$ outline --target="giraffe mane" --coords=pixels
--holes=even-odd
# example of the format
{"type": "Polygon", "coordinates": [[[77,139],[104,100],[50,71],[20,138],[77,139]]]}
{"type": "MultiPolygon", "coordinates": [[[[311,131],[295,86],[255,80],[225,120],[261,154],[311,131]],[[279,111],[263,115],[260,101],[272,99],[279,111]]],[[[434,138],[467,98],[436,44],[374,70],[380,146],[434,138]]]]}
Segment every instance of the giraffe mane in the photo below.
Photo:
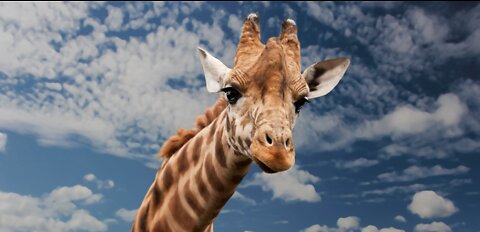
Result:
{"type": "Polygon", "coordinates": [[[173,155],[184,145],[198,133],[204,128],[211,124],[223,111],[227,107],[226,101],[222,96],[209,108],[207,108],[204,114],[197,116],[195,123],[195,127],[189,130],[187,129],[179,129],[175,134],[165,141],[161,148],[157,158],[169,158],[173,155]]]}

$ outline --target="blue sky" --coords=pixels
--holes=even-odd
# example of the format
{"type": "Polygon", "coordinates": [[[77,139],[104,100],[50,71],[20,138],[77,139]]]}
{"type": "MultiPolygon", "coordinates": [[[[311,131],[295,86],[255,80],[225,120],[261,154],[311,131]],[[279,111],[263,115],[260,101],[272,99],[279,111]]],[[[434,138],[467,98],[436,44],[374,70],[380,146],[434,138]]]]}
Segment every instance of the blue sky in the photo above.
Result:
{"type": "Polygon", "coordinates": [[[480,82],[478,78],[480,46],[480,5],[476,3],[431,2],[427,3],[374,2],[354,3],[309,2],[291,3],[68,3],[0,3],[0,153],[0,231],[128,231],[134,214],[153,179],[160,161],[154,158],[163,141],[180,128],[192,128],[194,118],[215,100],[217,95],[207,93],[196,49],[200,45],[228,65],[232,64],[243,18],[251,12],[260,14],[263,41],[278,34],[282,20],[288,17],[295,19],[299,29],[303,67],[325,59],[346,56],[351,58],[351,66],[337,88],[327,96],[315,100],[302,110],[295,129],[297,164],[290,171],[271,175],[263,174],[254,166],[214,223],[216,231],[302,231],[306,232],[335,231],[389,232],[400,231],[450,231],[471,232],[479,230],[480,174],[480,82]]]}

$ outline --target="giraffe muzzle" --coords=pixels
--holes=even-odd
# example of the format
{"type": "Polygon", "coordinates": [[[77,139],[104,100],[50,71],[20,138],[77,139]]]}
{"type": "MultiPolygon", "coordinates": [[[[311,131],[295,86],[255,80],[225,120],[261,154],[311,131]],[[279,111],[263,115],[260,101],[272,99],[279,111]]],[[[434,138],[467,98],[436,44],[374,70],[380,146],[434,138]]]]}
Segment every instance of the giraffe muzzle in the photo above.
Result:
{"type": "Polygon", "coordinates": [[[254,140],[251,145],[251,149],[254,160],[265,173],[273,173],[287,170],[294,164],[295,158],[294,146],[292,141],[291,130],[287,128],[273,128],[270,127],[258,130],[254,140]]]}

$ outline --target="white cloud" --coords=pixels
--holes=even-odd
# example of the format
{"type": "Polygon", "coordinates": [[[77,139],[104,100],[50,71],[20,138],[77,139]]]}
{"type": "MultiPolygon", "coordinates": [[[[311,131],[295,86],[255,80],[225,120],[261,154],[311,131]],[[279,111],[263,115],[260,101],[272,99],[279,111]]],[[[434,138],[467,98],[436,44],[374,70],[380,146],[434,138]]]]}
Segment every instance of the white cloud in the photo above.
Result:
{"type": "Polygon", "coordinates": [[[402,216],[402,215],[398,215],[394,217],[394,219],[395,221],[405,223],[406,221],[405,217],[402,216]]]}
{"type": "MultiPolygon", "coordinates": [[[[214,102],[216,96],[205,93],[203,81],[198,78],[201,73],[201,67],[196,55],[196,48],[201,42],[227,64],[232,63],[236,48],[231,40],[226,39],[220,24],[222,18],[214,19],[214,24],[204,23],[191,19],[178,23],[174,13],[192,10],[198,7],[196,3],[174,6],[170,11],[159,5],[149,12],[136,11],[145,7],[141,4],[127,4],[126,8],[121,9],[109,6],[106,26],[99,18],[89,17],[91,8],[95,8],[96,3],[55,3],[42,4],[0,4],[0,22],[11,26],[0,27],[0,53],[5,54],[0,59],[0,70],[8,76],[6,80],[0,79],[0,83],[7,91],[0,93],[0,128],[5,128],[18,132],[35,134],[43,145],[66,146],[88,143],[95,149],[110,154],[139,159],[149,163],[159,148],[159,142],[172,134],[179,128],[191,128],[195,118],[205,107],[214,102]],[[144,39],[132,38],[121,38],[107,34],[112,30],[117,30],[126,16],[134,20],[162,17],[162,24],[149,30],[144,39]],[[25,83],[36,82],[27,88],[28,94],[16,91],[25,83]],[[93,29],[89,34],[78,34],[79,27],[87,27],[93,29]],[[185,82],[185,88],[171,87],[171,82],[185,82]],[[192,24],[192,30],[186,30],[186,23],[192,24]],[[19,12],[27,16],[18,18],[19,12]]],[[[128,28],[135,27],[129,22],[128,28]]],[[[232,28],[235,23],[232,17],[232,28]]]]}
{"type": "Polygon", "coordinates": [[[461,121],[461,119],[468,110],[464,104],[460,100],[457,95],[449,93],[440,96],[437,100],[438,109],[432,113],[426,112],[412,106],[404,106],[398,107],[393,111],[383,117],[382,119],[368,122],[358,130],[358,137],[367,139],[380,137],[388,135],[391,136],[401,136],[420,133],[424,132],[428,129],[436,127],[449,127],[458,125],[461,121]]]}
{"type": "Polygon", "coordinates": [[[261,186],[263,191],[269,191],[273,192],[273,199],[281,199],[285,201],[296,201],[317,202],[321,200],[319,193],[315,189],[314,184],[320,181],[319,177],[313,175],[307,171],[301,170],[295,166],[287,171],[274,174],[255,173],[253,179],[246,182],[242,187],[255,186],[261,186]]]}
{"type": "Polygon", "coordinates": [[[229,15],[227,26],[228,24],[228,26],[234,33],[236,37],[239,37],[242,29],[243,23],[244,22],[237,17],[238,16],[233,15],[229,15]]]}
{"type": "Polygon", "coordinates": [[[121,28],[123,21],[123,14],[122,9],[115,7],[109,6],[107,7],[108,13],[108,15],[106,19],[105,18],[105,23],[108,28],[113,31],[119,30],[121,28]]]}
{"type": "Polygon", "coordinates": [[[436,165],[430,168],[413,165],[403,170],[401,174],[399,174],[396,172],[383,173],[378,175],[378,179],[382,181],[389,182],[406,181],[410,181],[422,178],[445,175],[455,175],[464,174],[469,172],[470,168],[462,165],[452,169],[444,168],[440,165],[436,165]]]}
{"type": "Polygon", "coordinates": [[[369,226],[362,228],[361,232],[378,232],[378,228],[376,226],[370,225],[369,226]]]}
{"type": "Polygon", "coordinates": [[[355,160],[345,161],[337,161],[336,160],[335,165],[337,168],[350,169],[363,168],[373,166],[379,163],[379,161],[377,160],[370,160],[362,157],[355,160]]]}
{"type": "Polygon", "coordinates": [[[429,224],[417,224],[415,227],[415,232],[452,232],[452,229],[446,224],[442,222],[433,222],[429,224]]]}
{"type": "Polygon", "coordinates": [[[239,192],[237,191],[236,190],[232,197],[232,199],[235,199],[246,203],[250,205],[256,205],[256,201],[254,199],[247,197],[239,192]]]}
{"type": "Polygon", "coordinates": [[[6,149],[7,139],[7,135],[5,133],[1,133],[0,131],[0,152],[4,152],[6,149]]]}
{"type": "Polygon", "coordinates": [[[412,201],[409,205],[408,208],[412,213],[416,214],[422,218],[428,218],[447,217],[457,212],[459,210],[455,206],[452,201],[443,197],[438,195],[435,191],[422,191],[416,193],[413,197],[412,201]]]}
{"type": "Polygon", "coordinates": [[[333,232],[333,229],[328,227],[324,225],[322,226],[318,224],[315,224],[302,230],[299,232],[333,232]]]}
{"type": "Polygon", "coordinates": [[[398,229],[393,227],[389,227],[387,228],[383,228],[378,232],[405,232],[405,230],[398,229]]]}
{"type": "Polygon", "coordinates": [[[360,223],[360,219],[357,217],[353,216],[349,216],[349,217],[342,218],[340,217],[337,221],[337,225],[339,229],[344,230],[354,230],[358,228],[359,228],[360,223]]]}
{"type": "Polygon", "coordinates": [[[60,187],[40,198],[8,192],[0,192],[0,231],[37,231],[41,232],[54,231],[100,231],[107,231],[107,225],[93,216],[87,210],[78,208],[77,202],[86,203],[86,204],[98,202],[95,198],[99,194],[94,194],[87,188],[83,186],[78,185],[70,187],[60,187]]]}
{"type": "Polygon", "coordinates": [[[90,182],[92,182],[96,184],[98,189],[110,189],[114,187],[115,185],[113,180],[102,180],[97,178],[94,174],[90,173],[84,176],[84,180],[90,182]]]}
{"type": "Polygon", "coordinates": [[[118,210],[117,210],[115,214],[115,215],[121,219],[126,222],[133,222],[138,211],[138,209],[129,210],[122,208],[118,210]]]}

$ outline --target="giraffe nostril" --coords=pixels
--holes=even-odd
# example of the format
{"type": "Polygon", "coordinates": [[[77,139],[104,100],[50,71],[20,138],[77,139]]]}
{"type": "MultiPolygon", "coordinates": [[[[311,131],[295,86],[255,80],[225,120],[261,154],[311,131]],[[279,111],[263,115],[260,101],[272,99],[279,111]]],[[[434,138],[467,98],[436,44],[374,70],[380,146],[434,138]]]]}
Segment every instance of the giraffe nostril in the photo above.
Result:
{"type": "Polygon", "coordinates": [[[266,134],[265,135],[266,140],[269,145],[272,145],[273,141],[272,140],[269,136],[270,135],[266,134]]]}
{"type": "Polygon", "coordinates": [[[285,146],[288,147],[289,147],[290,143],[290,139],[288,137],[285,142],[285,146]]]}

